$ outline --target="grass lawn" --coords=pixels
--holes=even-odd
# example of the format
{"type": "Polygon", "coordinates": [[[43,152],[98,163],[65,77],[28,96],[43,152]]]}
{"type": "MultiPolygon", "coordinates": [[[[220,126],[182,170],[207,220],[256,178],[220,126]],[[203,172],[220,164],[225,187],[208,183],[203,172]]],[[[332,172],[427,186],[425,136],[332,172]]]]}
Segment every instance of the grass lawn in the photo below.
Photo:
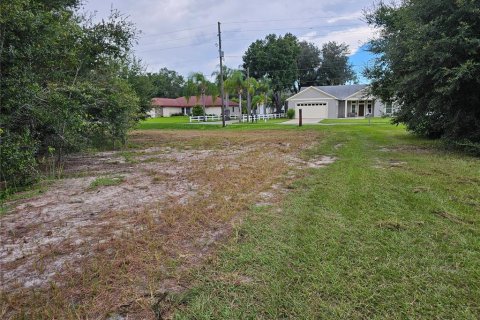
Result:
{"type": "Polygon", "coordinates": [[[376,117],[374,118],[370,118],[370,123],[368,118],[349,118],[329,119],[325,119],[321,121],[321,123],[328,124],[369,124],[367,123],[376,124],[390,124],[391,120],[391,118],[384,118],[376,117]]]}
{"type": "Polygon", "coordinates": [[[310,155],[335,155],[339,160],[328,167],[310,170],[305,176],[290,186],[291,192],[283,203],[268,207],[255,207],[231,240],[210,263],[190,276],[194,286],[184,294],[171,298],[177,309],[174,319],[387,319],[480,319],[480,163],[478,159],[439,150],[429,141],[422,140],[405,133],[403,128],[389,125],[365,126],[310,127],[309,129],[327,132],[326,138],[310,155]]]}
{"type": "MultiPolygon", "coordinates": [[[[163,129],[191,129],[210,130],[222,128],[221,124],[205,124],[201,122],[189,122],[189,117],[185,116],[174,116],[176,117],[154,118],[150,118],[146,120],[141,122],[136,128],[142,130],[163,129]]],[[[265,122],[264,120],[260,120],[253,124],[241,123],[235,120],[227,126],[234,128],[239,129],[254,129],[270,127],[270,125],[287,121],[287,119],[270,119],[265,122]],[[255,128],[252,126],[255,125],[255,128]]]]}

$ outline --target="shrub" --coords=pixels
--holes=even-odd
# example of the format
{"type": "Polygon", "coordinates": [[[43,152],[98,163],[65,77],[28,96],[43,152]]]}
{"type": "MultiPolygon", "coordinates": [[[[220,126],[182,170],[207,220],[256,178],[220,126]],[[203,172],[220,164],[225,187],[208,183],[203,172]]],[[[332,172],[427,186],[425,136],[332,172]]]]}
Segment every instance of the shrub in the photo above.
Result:
{"type": "Polygon", "coordinates": [[[35,182],[37,177],[37,163],[35,157],[37,150],[37,143],[33,139],[28,132],[21,135],[12,134],[8,132],[4,132],[0,128],[0,142],[1,146],[0,157],[0,189],[5,188],[8,193],[8,189],[15,189],[35,182]]]}
{"type": "Polygon", "coordinates": [[[295,115],[295,110],[293,109],[288,109],[286,114],[288,119],[293,119],[295,115]]]}
{"type": "Polygon", "coordinates": [[[203,108],[200,106],[194,106],[192,109],[192,116],[202,116],[204,115],[203,108]]]}

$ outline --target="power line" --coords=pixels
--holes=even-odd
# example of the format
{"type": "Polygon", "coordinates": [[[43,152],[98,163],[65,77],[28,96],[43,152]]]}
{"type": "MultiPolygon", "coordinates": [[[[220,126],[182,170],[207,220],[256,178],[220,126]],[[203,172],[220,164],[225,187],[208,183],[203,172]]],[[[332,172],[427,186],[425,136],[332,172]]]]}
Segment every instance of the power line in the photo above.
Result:
{"type": "Polygon", "coordinates": [[[266,23],[270,22],[289,21],[301,20],[303,21],[307,20],[326,19],[337,19],[348,18],[352,18],[352,16],[350,15],[339,16],[335,15],[336,16],[331,15],[333,16],[315,16],[307,18],[294,18],[276,19],[272,19],[252,20],[234,21],[228,22],[224,22],[224,24],[234,24],[255,23],[266,23]]]}
{"type": "MultiPolygon", "coordinates": [[[[147,45],[155,45],[159,44],[158,42],[164,43],[168,42],[172,42],[181,40],[194,39],[199,39],[203,36],[188,36],[190,37],[175,38],[167,40],[165,40],[159,39],[159,41],[146,44],[147,45]]],[[[214,36],[210,34],[207,35],[203,38],[213,40],[214,38],[214,36]]]]}
{"type": "Polygon", "coordinates": [[[287,30],[285,29],[292,30],[315,29],[333,28],[344,27],[349,27],[362,26],[359,24],[349,24],[345,25],[325,25],[306,27],[294,27],[288,26],[281,28],[269,28],[257,29],[237,30],[227,30],[222,32],[226,33],[225,32],[231,33],[252,32],[262,31],[277,30],[287,30]]]}
{"type": "Polygon", "coordinates": [[[170,47],[158,49],[153,49],[143,50],[135,51],[141,53],[155,51],[164,51],[174,49],[192,47],[206,45],[212,44],[208,42],[202,42],[204,43],[193,44],[181,46],[170,47]]]}
{"type": "MultiPolygon", "coordinates": [[[[326,36],[330,34],[331,33],[317,33],[319,34],[309,35],[302,35],[304,36],[295,35],[299,38],[306,38],[310,39],[312,38],[326,36]]],[[[247,40],[252,41],[252,39],[250,38],[232,38],[230,39],[224,39],[223,42],[228,42],[243,41],[247,40]]],[[[349,34],[363,33],[363,31],[350,31],[349,34]]]]}
{"type": "Polygon", "coordinates": [[[199,29],[204,29],[208,27],[212,27],[215,25],[208,24],[207,25],[203,25],[190,28],[181,29],[173,31],[162,32],[160,33],[148,34],[143,37],[150,37],[166,35],[176,33],[185,31],[189,31],[199,29]]]}

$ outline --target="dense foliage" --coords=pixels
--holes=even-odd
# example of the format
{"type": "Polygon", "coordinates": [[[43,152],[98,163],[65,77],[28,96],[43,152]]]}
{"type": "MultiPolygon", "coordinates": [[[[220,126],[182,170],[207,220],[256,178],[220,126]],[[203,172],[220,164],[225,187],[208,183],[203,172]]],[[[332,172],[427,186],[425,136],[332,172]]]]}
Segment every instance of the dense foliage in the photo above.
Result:
{"type": "Polygon", "coordinates": [[[0,181],[10,187],[27,184],[34,177],[37,157],[52,151],[59,160],[67,152],[91,145],[96,141],[125,142],[127,130],[139,119],[143,117],[149,103],[140,75],[142,69],[139,63],[131,58],[130,49],[135,38],[135,28],[117,12],[112,12],[110,18],[95,24],[74,13],[79,4],[78,0],[12,0],[0,2],[0,112],[1,143],[0,158],[1,172],[0,181]]]}
{"type": "Polygon", "coordinates": [[[196,117],[200,116],[204,116],[205,114],[204,110],[202,106],[197,105],[192,108],[192,116],[196,117]]]}
{"type": "Polygon", "coordinates": [[[474,146],[480,142],[480,2],[475,0],[454,1],[436,0],[405,0],[398,6],[381,3],[367,15],[367,21],[380,30],[380,37],[370,43],[371,51],[377,55],[375,65],[365,71],[366,76],[372,79],[372,92],[386,101],[393,100],[401,107],[395,119],[396,123],[405,123],[409,130],[424,136],[434,138],[442,137],[457,143],[474,146]]]}
{"type": "Polygon", "coordinates": [[[320,49],[314,44],[306,41],[299,42],[300,50],[299,55],[297,59],[298,70],[299,74],[299,87],[313,86],[318,85],[318,70],[320,67],[322,62],[320,49]]]}
{"type": "Polygon", "coordinates": [[[358,81],[352,65],[348,62],[349,46],[343,43],[339,44],[333,41],[323,44],[321,50],[312,43],[303,41],[299,43],[301,49],[297,64],[298,64],[299,75],[297,92],[302,87],[311,86],[334,85],[342,85],[350,81],[358,81]]]}
{"type": "Polygon", "coordinates": [[[185,79],[179,74],[176,71],[167,69],[168,68],[163,68],[157,73],[148,73],[147,77],[153,87],[153,92],[152,97],[175,98],[182,96],[183,89],[185,85],[185,79]]]}
{"type": "Polygon", "coordinates": [[[348,45],[343,43],[341,44],[332,41],[327,43],[323,44],[321,51],[321,64],[317,74],[317,85],[342,85],[350,81],[357,81],[357,78],[352,66],[348,61],[348,54],[350,53],[348,45]]]}
{"type": "Polygon", "coordinates": [[[297,58],[300,52],[300,48],[298,44],[298,39],[293,35],[288,33],[284,36],[277,36],[273,34],[268,35],[264,40],[258,40],[251,44],[243,56],[243,65],[244,69],[250,68],[250,73],[254,78],[259,79],[265,77],[271,78],[271,86],[273,93],[273,101],[279,113],[282,106],[281,95],[281,91],[290,90],[297,80],[298,76],[297,58]]]}

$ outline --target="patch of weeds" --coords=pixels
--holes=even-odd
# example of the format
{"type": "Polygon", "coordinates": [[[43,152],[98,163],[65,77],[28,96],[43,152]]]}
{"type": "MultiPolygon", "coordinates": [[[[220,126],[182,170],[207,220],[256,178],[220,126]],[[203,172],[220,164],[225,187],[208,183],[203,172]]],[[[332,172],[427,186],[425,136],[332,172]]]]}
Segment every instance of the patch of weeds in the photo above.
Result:
{"type": "Polygon", "coordinates": [[[6,204],[1,204],[0,207],[0,217],[6,214],[7,214],[10,209],[10,206],[4,205],[6,204]]]}
{"type": "Polygon", "coordinates": [[[120,184],[124,181],[124,177],[120,176],[115,176],[117,177],[99,177],[97,178],[90,184],[89,189],[91,190],[104,186],[115,186],[120,184]]]}
{"type": "Polygon", "coordinates": [[[19,189],[14,191],[13,189],[7,190],[0,195],[0,200],[5,202],[21,200],[31,198],[44,193],[48,185],[54,181],[50,180],[44,180],[32,186],[24,188],[19,189]]]}
{"type": "Polygon", "coordinates": [[[123,157],[127,163],[138,163],[138,160],[135,159],[136,154],[135,152],[127,151],[124,151],[119,153],[119,155],[123,157]]]}

